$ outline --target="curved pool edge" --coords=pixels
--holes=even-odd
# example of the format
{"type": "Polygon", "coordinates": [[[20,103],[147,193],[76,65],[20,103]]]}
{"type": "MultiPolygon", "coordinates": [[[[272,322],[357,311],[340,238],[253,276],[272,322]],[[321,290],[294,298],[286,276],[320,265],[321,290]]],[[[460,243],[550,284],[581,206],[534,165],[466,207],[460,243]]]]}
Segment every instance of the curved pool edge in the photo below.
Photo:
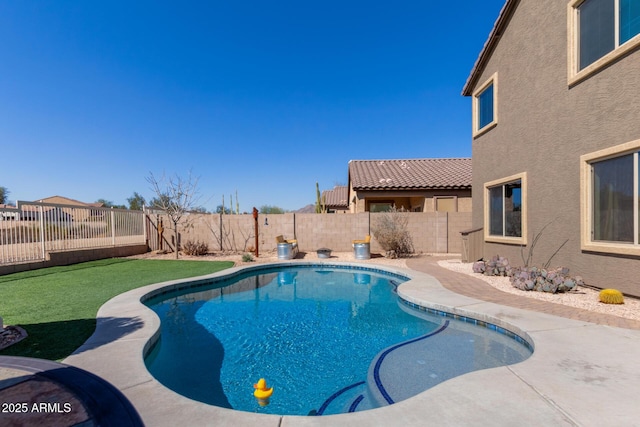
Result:
{"type": "MultiPolygon", "coordinates": [[[[216,407],[188,399],[166,388],[147,371],[143,357],[159,334],[160,321],[156,315],[141,302],[166,289],[178,289],[194,281],[203,281],[251,270],[293,265],[334,265],[338,263],[289,261],[245,267],[234,267],[210,275],[149,285],[114,297],[99,309],[96,332],[81,347],[64,361],[99,375],[121,390],[133,404],[147,425],[177,425],[183,423],[187,414],[189,425],[232,425],[236,427],[255,424],[279,426],[390,425],[423,425],[426,419],[438,419],[440,424],[480,423],[489,417],[498,425],[509,425],[515,422],[550,423],[560,425],[573,424],[574,415],[557,404],[554,397],[541,392],[536,384],[540,369],[554,370],[548,363],[563,353],[572,352],[570,338],[579,330],[604,328],[596,325],[498,305],[462,296],[447,290],[433,276],[412,270],[371,264],[339,263],[340,266],[353,266],[399,274],[411,279],[398,287],[398,294],[406,300],[421,306],[488,320],[518,334],[536,346],[536,352],[527,360],[515,365],[474,372],[450,380],[411,398],[390,406],[361,412],[320,417],[288,416],[257,414],[216,407]],[[558,346],[558,338],[547,336],[558,331],[566,342],[558,346]],[[522,403],[521,407],[513,402],[514,392],[522,403]]],[[[564,399],[569,393],[560,393],[564,399]]],[[[630,335],[637,331],[625,331],[630,335]]]]}

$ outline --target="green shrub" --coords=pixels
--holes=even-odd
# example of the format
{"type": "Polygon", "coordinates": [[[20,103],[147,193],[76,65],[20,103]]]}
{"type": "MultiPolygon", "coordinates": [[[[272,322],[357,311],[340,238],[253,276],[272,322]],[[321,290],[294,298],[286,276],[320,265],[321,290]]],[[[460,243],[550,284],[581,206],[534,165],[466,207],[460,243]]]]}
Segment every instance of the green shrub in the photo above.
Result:
{"type": "Polygon", "coordinates": [[[242,261],[245,262],[253,262],[254,260],[253,256],[249,253],[246,253],[242,255],[242,261]]]}

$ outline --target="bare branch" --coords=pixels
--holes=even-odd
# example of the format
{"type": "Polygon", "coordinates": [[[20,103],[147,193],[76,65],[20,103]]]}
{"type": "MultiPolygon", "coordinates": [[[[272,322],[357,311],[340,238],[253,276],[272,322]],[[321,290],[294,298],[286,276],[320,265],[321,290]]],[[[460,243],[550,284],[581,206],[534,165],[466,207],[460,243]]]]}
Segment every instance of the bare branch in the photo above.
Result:
{"type": "MultiPolygon", "coordinates": [[[[190,169],[186,178],[177,175],[167,178],[163,172],[161,179],[156,178],[151,172],[146,179],[157,197],[152,200],[152,206],[165,212],[173,223],[176,240],[177,245],[178,239],[178,223],[186,213],[192,210],[196,207],[199,200],[198,185],[199,177],[194,177],[190,169]]],[[[176,245],[176,258],[178,257],[178,249],[176,245]]]]}

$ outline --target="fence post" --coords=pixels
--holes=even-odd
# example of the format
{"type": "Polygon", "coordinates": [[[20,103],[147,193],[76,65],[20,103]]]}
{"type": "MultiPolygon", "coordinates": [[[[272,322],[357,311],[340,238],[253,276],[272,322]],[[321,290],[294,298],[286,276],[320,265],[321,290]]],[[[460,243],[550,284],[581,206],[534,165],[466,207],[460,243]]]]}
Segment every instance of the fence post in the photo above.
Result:
{"type": "Polygon", "coordinates": [[[115,214],[112,206],[110,213],[111,222],[112,234],[112,244],[115,248],[116,244],[115,237],[116,239],[115,232],[115,214]]]}
{"type": "Polygon", "coordinates": [[[223,244],[223,214],[222,211],[219,215],[219,225],[220,247],[220,251],[223,252],[224,251],[223,244]]]}
{"type": "Polygon", "coordinates": [[[445,212],[445,253],[449,253],[449,212],[445,212]]]}
{"type": "Polygon", "coordinates": [[[258,219],[258,212],[259,212],[254,206],[253,209],[253,215],[254,221],[255,241],[255,255],[257,259],[259,256],[259,247],[258,249],[259,243],[259,237],[258,232],[259,234],[258,219]]]}
{"type": "Polygon", "coordinates": [[[144,236],[145,244],[146,242],[147,247],[149,247],[149,242],[147,226],[146,216],[146,208],[143,204],[142,208],[142,212],[141,219],[144,236]]]}
{"type": "Polygon", "coordinates": [[[40,231],[40,235],[42,251],[42,260],[45,260],[46,254],[45,237],[44,222],[43,207],[41,204],[39,207],[39,213],[40,231]]]}

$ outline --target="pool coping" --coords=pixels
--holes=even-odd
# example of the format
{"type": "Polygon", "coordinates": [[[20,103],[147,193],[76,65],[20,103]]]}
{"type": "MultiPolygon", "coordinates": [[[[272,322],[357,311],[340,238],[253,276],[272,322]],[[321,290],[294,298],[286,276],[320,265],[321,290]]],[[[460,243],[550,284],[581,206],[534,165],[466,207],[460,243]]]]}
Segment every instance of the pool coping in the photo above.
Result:
{"type": "Polygon", "coordinates": [[[231,425],[237,427],[259,423],[264,426],[419,425],[434,419],[441,425],[485,425],[489,419],[492,425],[534,424],[565,425],[631,425],[636,423],[640,410],[633,402],[640,389],[640,368],[632,363],[640,354],[640,331],[609,327],[496,304],[467,297],[445,289],[434,276],[413,270],[373,264],[314,262],[293,260],[246,267],[234,267],[211,275],[150,285],[116,296],[99,308],[96,332],[64,362],[96,374],[113,384],[130,400],[146,424],[155,426],[178,425],[188,420],[188,425],[231,425]],[[290,265],[337,265],[399,274],[411,279],[398,287],[398,296],[416,305],[494,324],[521,336],[536,347],[530,359],[518,364],[474,372],[449,380],[411,398],[386,407],[355,413],[316,417],[265,415],[225,409],[190,400],[166,388],[151,376],[144,364],[143,357],[159,334],[160,321],[154,313],[140,302],[142,298],[168,288],[176,289],[186,282],[203,281],[251,270],[290,265]]]}

